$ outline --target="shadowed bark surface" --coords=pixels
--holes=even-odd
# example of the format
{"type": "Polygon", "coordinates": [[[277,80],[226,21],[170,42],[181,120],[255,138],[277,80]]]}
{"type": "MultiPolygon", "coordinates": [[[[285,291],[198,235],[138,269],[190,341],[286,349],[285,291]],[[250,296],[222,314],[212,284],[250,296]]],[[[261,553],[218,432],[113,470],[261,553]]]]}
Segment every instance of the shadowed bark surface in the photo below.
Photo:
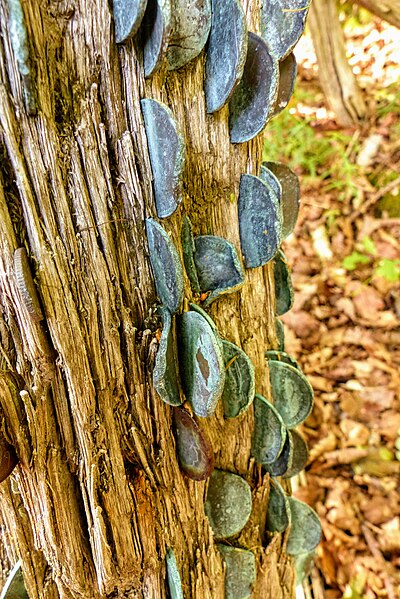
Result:
{"type": "MultiPolygon", "coordinates": [[[[204,54],[180,71],[169,73],[164,68],[152,80],[144,81],[141,49],[133,42],[116,47],[110,7],[99,0],[24,2],[37,107],[36,117],[26,114],[21,78],[11,46],[6,1],[0,0],[1,37],[0,42],[0,306],[0,386],[1,428],[16,448],[21,463],[0,487],[0,508],[6,532],[21,558],[28,592],[31,599],[124,597],[156,599],[167,597],[164,556],[167,547],[173,547],[181,574],[185,598],[224,598],[224,567],[203,509],[207,482],[193,482],[183,477],[176,461],[171,409],[152,390],[151,375],[158,344],[155,333],[161,324],[154,314],[156,302],[143,219],[155,215],[148,150],[140,106],[141,97],[157,98],[170,107],[184,132],[187,150],[183,206],[162,224],[179,246],[181,215],[189,214],[196,234],[211,233],[225,237],[239,249],[237,201],[240,173],[258,173],[263,139],[236,146],[229,144],[226,107],[214,116],[206,115],[203,88],[204,54]],[[45,318],[40,322],[29,314],[18,289],[13,264],[14,250],[26,246],[45,318]]],[[[268,545],[264,530],[269,485],[250,457],[253,409],[234,421],[224,421],[220,405],[215,416],[204,423],[214,447],[216,466],[243,475],[253,489],[253,513],[234,545],[254,549],[258,575],[253,597],[277,599],[294,596],[293,564],[283,551],[283,539],[278,534],[268,545]]],[[[275,345],[272,267],[249,270],[243,290],[214,302],[210,311],[222,337],[242,346],[255,364],[257,392],[269,394],[264,350],[275,345]]],[[[245,3],[249,29],[257,30],[257,1],[245,3]]],[[[185,295],[191,301],[190,286],[186,280],[185,295]]]]}

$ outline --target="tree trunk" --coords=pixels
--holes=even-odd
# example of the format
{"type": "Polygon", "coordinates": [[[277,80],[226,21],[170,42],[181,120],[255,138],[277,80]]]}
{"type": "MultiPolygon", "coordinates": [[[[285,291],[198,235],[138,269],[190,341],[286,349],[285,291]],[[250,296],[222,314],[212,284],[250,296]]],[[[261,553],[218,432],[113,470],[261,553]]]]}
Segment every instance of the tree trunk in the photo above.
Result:
{"type": "Polygon", "coordinates": [[[392,25],[400,29],[400,4],[399,0],[352,0],[357,4],[367,9],[367,10],[385,20],[392,25]]]}
{"type": "Polygon", "coordinates": [[[339,21],[336,0],[313,0],[309,13],[308,21],[317,58],[319,79],[324,93],[331,108],[335,113],[339,124],[347,127],[352,125],[364,117],[366,113],[366,106],[355,77],[346,57],[344,35],[339,21]]]}
{"type": "MultiPolygon", "coordinates": [[[[162,71],[150,80],[144,80],[141,53],[134,41],[116,47],[109,4],[101,0],[66,2],[33,0],[23,4],[36,83],[37,115],[25,100],[11,44],[6,0],[0,0],[0,136],[1,158],[0,200],[1,346],[0,401],[5,431],[21,459],[11,478],[0,486],[0,509],[7,532],[21,558],[30,599],[131,597],[165,599],[165,548],[173,547],[181,574],[185,598],[224,598],[224,567],[203,509],[207,483],[187,480],[178,469],[170,408],[153,392],[151,377],[157,346],[154,308],[156,301],[143,220],[155,214],[148,151],[140,104],[141,97],[159,98],[170,107],[185,133],[187,156],[184,175],[184,207],[163,224],[178,245],[182,212],[189,214],[196,234],[211,232],[229,239],[239,249],[236,197],[241,172],[257,173],[262,155],[262,137],[243,145],[230,145],[227,124],[227,107],[213,116],[206,116],[203,89],[204,54],[179,72],[162,71]],[[28,312],[18,290],[13,264],[13,251],[22,245],[28,249],[44,316],[42,322],[28,312]]],[[[221,409],[205,422],[214,449],[217,467],[242,474],[253,488],[253,513],[236,544],[253,549],[257,559],[257,581],[253,597],[276,599],[294,597],[293,561],[283,552],[284,538],[276,534],[268,544],[264,532],[269,482],[250,456],[253,410],[232,421],[225,421],[221,409]]],[[[264,350],[276,345],[271,265],[247,271],[245,288],[214,303],[211,312],[222,337],[242,346],[255,364],[257,391],[268,395],[264,350]]],[[[245,1],[249,29],[257,30],[257,1],[245,1]]],[[[191,300],[188,283],[185,296],[191,300]]]]}

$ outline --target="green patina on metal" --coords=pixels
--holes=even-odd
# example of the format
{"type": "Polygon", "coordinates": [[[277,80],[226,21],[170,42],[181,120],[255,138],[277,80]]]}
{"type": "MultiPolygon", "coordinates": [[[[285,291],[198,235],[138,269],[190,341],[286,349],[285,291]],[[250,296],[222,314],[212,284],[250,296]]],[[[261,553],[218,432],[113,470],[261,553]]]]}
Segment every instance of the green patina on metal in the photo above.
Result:
{"type": "Polygon", "coordinates": [[[230,139],[232,143],[242,143],[250,140],[263,130],[272,114],[278,93],[279,69],[277,60],[272,57],[266,43],[256,34],[249,31],[247,55],[242,78],[235,90],[229,103],[229,123],[230,139]]]}
{"type": "Polygon", "coordinates": [[[211,23],[211,0],[172,0],[172,31],[168,48],[167,53],[168,66],[169,70],[179,69],[200,54],[208,39],[211,23]]]}
{"type": "Polygon", "coordinates": [[[268,361],[272,360],[273,361],[283,362],[289,364],[295,368],[300,369],[298,362],[293,357],[286,353],[282,351],[276,350],[268,350],[265,352],[265,356],[268,361]]]}
{"type": "Polygon", "coordinates": [[[183,591],[182,586],[181,579],[174,552],[171,548],[168,548],[166,554],[166,562],[167,576],[168,588],[170,596],[170,599],[184,599],[183,591]]]}
{"type": "Polygon", "coordinates": [[[281,60],[287,56],[296,44],[303,33],[310,3],[310,0],[262,0],[260,11],[260,17],[261,35],[268,45],[272,54],[276,59],[281,60]]]}
{"type": "Polygon", "coordinates": [[[248,268],[253,268],[261,266],[271,260],[274,256],[281,243],[281,210],[278,198],[271,187],[258,177],[246,174],[241,176],[238,206],[239,226],[241,247],[245,263],[248,268]]]}
{"type": "Polygon", "coordinates": [[[286,428],[279,413],[273,405],[260,395],[256,394],[254,401],[254,418],[255,422],[252,443],[252,454],[258,463],[263,464],[271,464],[277,459],[283,449],[286,438],[286,428]]]}
{"type": "Polygon", "coordinates": [[[266,523],[266,529],[270,532],[282,533],[288,528],[291,522],[291,518],[290,505],[286,494],[280,484],[274,479],[271,484],[268,502],[268,507],[266,523]]]}
{"type": "Polygon", "coordinates": [[[166,53],[171,29],[171,0],[148,0],[146,11],[143,19],[141,28],[145,77],[149,77],[155,73],[159,68],[166,53]]]}
{"type": "Polygon", "coordinates": [[[113,11],[115,30],[115,41],[119,43],[123,42],[134,36],[138,30],[144,16],[147,4],[147,0],[113,0],[113,11]]]}
{"type": "Polygon", "coordinates": [[[207,55],[205,69],[205,78],[204,87],[206,99],[207,112],[212,113],[217,111],[228,101],[237,85],[241,80],[246,60],[248,36],[246,18],[240,0],[212,0],[212,17],[210,35],[207,48],[207,55]]]}
{"type": "Polygon", "coordinates": [[[232,537],[240,532],[246,524],[250,516],[252,508],[252,501],[251,490],[247,482],[238,475],[220,470],[214,470],[211,474],[205,506],[205,513],[210,523],[215,537],[220,539],[232,537]]]}
{"type": "Polygon", "coordinates": [[[145,126],[149,153],[153,177],[153,185],[156,208],[159,218],[165,218],[172,215],[182,201],[182,174],[185,158],[185,147],[184,138],[179,126],[172,112],[165,104],[153,99],[146,98],[141,100],[141,105],[145,126]]]}
{"type": "Polygon", "coordinates": [[[281,320],[277,318],[275,320],[275,325],[277,341],[278,345],[277,350],[283,352],[284,352],[285,348],[285,335],[284,326],[281,320]]]}
{"type": "Polygon", "coordinates": [[[289,555],[295,556],[313,551],[320,542],[322,531],[321,524],[318,516],[314,510],[306,504],[292,497],[288,497],[291,514],[291,527],[288,538],[286,550],[289,555]]]}
{"type": "Polygon", "coordinates": [[[283,250],[279,250],[274,257],[274,281],[276,305],[276,314],[279,316],[284,314],[290,310],[293,306],[294,300],[294,291],[291,276],[286,257],[282,251],[283,250]]]}
{"type": "Polygon", "coordinates": [[[208,305],[214,300],[224,294],[237,291],[245,283],[245,276],[243,268],[239,260],[236,249],[230,242],[223,238],[215,236],[208,235],[206,236],[198,236],[194,238],[195,251],[193,256],[201,292],[211,292],[204,304],[208,305]]]}
{"type": "Polygon", "coordinates": [[[264,162],[262,166],[272,172],[280,182],[282,191],[280,200],[282,217],[282,240],[287,238],[294,230],[298,216],[300,204],[300,187],[297,175],[285,164],[277,162],[264,162]]]}
{"type": "Polygon", "coordinates": [[[163,328],[153,371],[153,385],[158,394],[163,401],[171,405],[177,406],[183,403],[184,399],[180,394],[178,364],[178,353],[176,335],[173,318],[167,309],[161,309],[163,321],[163,328]]]}
{"type": "Polygon", "coordinates": [[[190,311],[182,314],[180,318],[179,337],[179,361],[185,394],[197,416],[204,417],[211,416],[214,412],[218,401],[222,395],[225,379],[225,367],[223,357],[222,343],[217,334],[202,315],[194,311],[190,311]]]}
{"type": "Polygon", "coordinates": [[[173,314],[179,311],[183,302],[184,284],[182,265],[179,255],[172,240],[160,224],[153,219],[149,218],[146,221],[146,230],[150,256],[150,260],[153,272],[157,294],[163,306],[173,314]]]}
{"type": "Polygon", "coordinates": [[[226,370],[225,383],[222,398],[224,413],[225,418],[233,418],[238,416],[246,411],[253,401],[255,393],[255,380],[254,367],[251,361],[242,349],[227,341],[223,340],[223,352],[226,370]]]}
{"type": "Polygon", "coordinates": [[[273,117],[277,116],[288,104],[293,94],[296,76],[297,74],[297,64],[296,59],[293,53],[290,53],[286,58],[279,62],[279,82],[277,98],[274,108],[272,116],[273,117]]]}
{"type": "Polygon", "coordinates": [[[249,599],[252,595],[252,589],[256,581],[256,566],[255,557],[252,551],[233,547],[221,544],[217,544],[218,549],[222,553],[226,566],[225,591],[225,599],[249,599]]]}
{"type": "Polygon", "coordinates": [[[287,428],[293,428],[300,424],[307,418],[311,411],[313,404],[313,391],[311,385],[303,374],[297,369],[283,362],[268,361],[273,403],[280,415],[287,428]]]}

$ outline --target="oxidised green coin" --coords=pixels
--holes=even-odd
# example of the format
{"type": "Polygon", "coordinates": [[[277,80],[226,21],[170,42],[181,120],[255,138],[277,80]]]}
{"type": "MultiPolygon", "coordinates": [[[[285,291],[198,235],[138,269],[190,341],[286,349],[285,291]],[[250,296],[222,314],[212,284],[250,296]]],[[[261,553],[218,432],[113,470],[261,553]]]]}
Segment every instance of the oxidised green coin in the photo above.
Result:
{"type": "Polygon", "coordinates": [[[206,235],[208,236],[198,236],[194,238],[195,249],[194,260],[201,292],[211,292],[204,305],[209,305],[212,301],[216,299],[221,295],[233,292],[237,290],[244,284],[245,278],[244,271],[237,255],[235,247],[225,239],[220,237],[206,235]]]}
{"type": "Polygon", "coordinates": [[[147,0],[113,0],[113,12],[115,27],[115,39],[117,43],[123,42],[135,35],[142,21],[145,11],[147,3],[147,0]]]}
{"type": "Polygon", "coordinates": [[[190,478],[197,481],[203,480],[209,477],[214,467],[214,456],[212,447],[209,439],[204,430],[188,412],[181,408],[174,409],[174,418],[177,446],[178,459],[181,470],[190,478]]]}
{"type": "MultiPolygon", "coordinates": [[[[218,331],[215,323],[207,312],[202,308],[196,304],[192,303],[189,303],[189,305],[190,309],[196,312],[202,316],[207,322],[210,326],[214,333],[217,337],[219,339],[218,331]]],[[[221,342],[221,352],[222,350],[222,340],[221,342]]]]}
{"type": "Polygon", "coordinates": [[[278,199],[271,187],[258,177],[251,175],[243,174],[240,180],[240,188],[238,204],[238,212],[241,248],[247,268],[253,268],[261,266],[273,258],[281,242],[281,211],[278,199]]]}
{"type": "Polygon", "coordinates": [[[286,437],[286,429],[282,419],[275,407],[262,396],[256,394],[254,401],[254,418],[255,422],[252,443],[252,454],[258,463],[263,464],[270,464],[276,460],[283,449],[286,437]]]}
{"type": "Polygon", "coordinates": [[[285,337],[284,326],[282,322],[282,321],[277,318],[275,320],[276,334],[278,345],[277,350],[283,352],[284,352],[285,348],[285,337]]]}
{"type": "Polygon", "coordinates": [[[303,553],[296,556],[295,559],[296,584],[300,584],[305,578],[309,576],[313,567],[316,555],[316,552],[306,552],[308,553],[303,553]]]}
{"type": "Polygon", "coordinates": [[[214,470],[211,474],[205,506],[205,513],[210,523],[212,529],[216,538],[228,538],[233,536],[240,532],[246,524],[250,516],[252,508],[252,499],[250,486],[244,479],[237,475],[220,470],[214,470]]]}
{"type": "Polygon", "coordinates": [[[162,312],[163,322],[163,328],[154,366],[153,375],[153,385],[158,394],[163,401],[171,405],[177,406],[183,403],[184,399],[181,397],[179,387],[178,354],[176,336],[173,330],[174,323],[168,310],[163,308],[162,312]]]}
{"type": "Polygon", "coordinates": [[[297,65],[295,57],[293,53],[290,53],[285,59],[279,62],[279,82],[278,93],[272,116],[274,117],[280,113],[288,104],[292,96],[297,72],[297,65]]]}
{"type": "Polygon", "coordinates": [[[281,533],[287,529],[291,521],[291,515],[289,502],[285,492],[279,483],[273,479],[270,489],[267,516],[266,525],[267,531],[281,533]]]}
{"type": "Polygon", "coordinates": [[[211,416],[214,412],[218,401],[222,394],[225,380],[225,368],[221,341],[206,319],[200,314],[194,311],[190,311],[182,314],[180,318],[180,364],[182,380],[186,397],[190,402],[196,415],[202,417],[211,416]]]}
{"type": "Polygon", "coordinates": [[[286,313],[293,307],[294,299],[294,291],[290,272],[288,266],[286,257],[282,251],[279,249],[274,258],[274,277],[276,306],[276,313],[278,316],[286,313]]]}
{"type": "Polygon", "coordinates": [[[289,54],[298,41],[304,30],[306,20],[310,4],[310,0],[262,0],[260,11],[260,24],[262,37],[267,43],[270,49],[271,53],[276,59],[281,60],[289,54]]]}
{"type": "Polygon", "coordinates": [[[211,0],[172,0],[172,31],[167,52],[168,68],[172,70],[178,69],[199,55],[206,43],[209,34],[211,23],[211,0]]]}
{"type": "Polygon", "coordinates": [[[294,230],[298,217],[300,202],[300,187],[297,175],[285,164],[277,162],[264,162],[263,165],[276,175],[282,187],[281,203],[282,217],[283,218],[282,227],[282,239],[286,239],[294,230]]]}
{"type": "Polygon", "coordinates": [[[184,599],[182,586],[181,579],[174,552],[171,548],[167,549],[166,557],[167,577],[170,599],[184,599]]]}
{"type": "Polygon", "coordinates": [[[172,240],[160,224],[153,219],[149,218],[146,221],[146,230],[151,263],[157,294],[163,306],[173,314],[179,310],[183,301],[183,274],[182,265],[178,253],[172,240]]]}
{"type": "Polygon", "coordinates": [[[222,398],[224,413],[225,418],[234,418],[246,411],[253,401],[255,392],[255,382],[254,367],[251,361],[242,349],[231,343],[223,340],[223,351],[226,371],[225,382],[222,398]]]}
{"type": "Polygon", "coordinates": [[[249,599],[252,594],[252,588],[256,581],[256,566],[254,554],[250,551],[221,544],[217,544],[218,549],[223,555],[226,565],[225,592],[225,599],[249,599]]]}
{"type": "Polygon", "coordinates": [[[247,53],[247,42],[248,36],[246,19],[241,2],[237,0],[212,0],[212,18],[210,34],[207,49],[204,89],[206,98],[207,112],[212,113],[220,109],[228,100],[242,77],[247,53]]]}
{"type": "Polygon", "coordinates": [[[171,25],[171,0],[148,0],[146,11],[143,20],[141,29],[142,31],[142,37],[144,64],[145,78],[154,74],[160,66],[167,49],[171,25]]]}
{"type": "Polygon", "coordinates": [[[313,404],[313,391],[311,385],[303,374],[295,368],[283,362],[270,361],[268,364],[269,368],[273,402],[287,428],[293,428],[300,424],[307,418],[311,411],[313,404]]]}
{"type": "Polygon", "coordinates": [[[298,474],[304,469],[307,463],[309,455],[308,451],[308,447],[306,442],[302,436],[295,430],[288,431],[288,435],[291,439],[293,448],[292,455],[291,464],[290,462],[289,467],[283,476],[283,478],[290,478],[298,474]]]}
{"type": "Polygon", "coordinates": [[[279,71],[278,62],[271,55],[268,47],[262,39],[256,34],[248,32],[248,42],[247,55],[242,78],[235,90],[229,103],[229,123],[230,139],[232,143],[242,143],[250,140],[263,130],[272,113],[278,91],[279,71]]]}
{"type": "Polygon", "coordinates": [[[281,184],[279,180],[275,174],[265,166],[264,162],[260,167],[260,177],[265,183],[271,187],[279,201],[279,204],[281,204],[282,188],[281,184]]]}
{"type": "Polygon", "coordinates": [[[182,200],[182,184],[181,180],[185,157],[185,145],[183,135],[172,112],[165,104],[153,99],[146,98],[141,101],[141,105],[145,126],[153,178],[153,185],[157,214],[161,218],[165,218],[173,214],[182,200]]]}
{"type": "Polygon", "coordinates": [[[320,541],[322,532],[321,525],[319,518],[315,511],[308,505],[294,498],[290,497],[288,498],[291,514],[291,527],[288,538],[287,545],[287,553],[294,556],[305,553],[310,552],[316,548],[320,541]]]}
{"type": "Polygon", "coordinates": [[[280,454],[275,461],[267,465],[266,464],[266,468],[271,475],[275,477],[285,475],[292,463],[293,457],[293,441],[289,431],[287,431],[285,442],[282,450],[280,454]]]}
{"type": "Polygon", "coordinates": [[[293,357],[286,353],[282,351],[276,350],[268,350],[265,352],[265,356],[269,362],[270,360],[287,363],[297,369],[301,370],[299,365],[297,361],[293,357]]]}
{"type": "Polygon", "coordinates": [[[21,565],[21,560],[18,560],[10,572],[4,585],[1,592],[1,599],[29,599],[25,586],[22,574],[21,565]]]}
{"type": "Polygon", "coordinates": [[[181,239],[185,269],[194,293],[200,294],[200,286],[195,265],[194,258],[195,247],[194,238],[192,231],[192,227],[190,219],[185,214],[182,220],[181,239]]]}

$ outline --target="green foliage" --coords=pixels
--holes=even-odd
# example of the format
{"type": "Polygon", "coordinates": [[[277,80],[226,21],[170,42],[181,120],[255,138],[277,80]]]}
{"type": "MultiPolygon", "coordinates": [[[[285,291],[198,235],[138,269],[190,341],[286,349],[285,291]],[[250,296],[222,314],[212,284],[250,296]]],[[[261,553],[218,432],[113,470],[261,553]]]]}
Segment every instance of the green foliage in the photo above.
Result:
{"type": "Polygon", "coordinates": [[[368,265],[373,268],[374,275],[383,278],[389,282],[394,283],[400,281],[400,260],[396,259],[381,258],[377,255],[377,251],[374,241],[369,237],[363,237],[361,244],[363,252],[355,250],[349,255],[345,257],[342,263],[343,267],[348,271],[352,271],[363,265],[368,265]]]}

